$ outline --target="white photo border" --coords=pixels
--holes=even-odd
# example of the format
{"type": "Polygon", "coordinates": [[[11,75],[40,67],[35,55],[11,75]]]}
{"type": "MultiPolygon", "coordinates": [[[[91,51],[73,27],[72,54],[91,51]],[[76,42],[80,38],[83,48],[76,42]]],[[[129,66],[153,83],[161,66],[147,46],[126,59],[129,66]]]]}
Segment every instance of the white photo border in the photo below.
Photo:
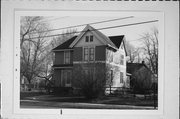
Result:
{"type": "MultiPolygon", "coordinates": [[[[2,116],[5,115],[5,117],[25,117],[31,118],[35,117],[46,118],[56,118],[60,117],[65,118],[71,118],[71,116],[79,118],[81,114],[82,115],[98,116],[103,114],[106,118],[110,116],[115,115],[112,117],[116,117],[121,116],[125,118],[138,118],[138,116],[141,116],[147,118],[162,118],[164,114],[164,83],[163,79],[165,79],[165,53],[166,49],[165,45],[164,22],[165,17],[164,15],[164,11],[157,8],[154,10],[146,10],[144,7],[142,10],[142,8],[134,12],[134,11],[129,8],[121,10],[122,9],[114,10],[107,10],[106,8],[102,8],[102,10],[91,10],[93,9],[88,10],[84,9],[80,10],[73,10],[72,12],[71,5],[64,5],[69,7],[67,10],[66,8],[62,9],[57,9],[51,8],[52,6],[47,10],[47,9],[41,6],[43,8],[39,9],[32,9],[33,5],[29,5],[31,9],[27,9],[20,7],[22,6],[16,5],[19,7],[14,7],[12,16],[10,17],[14,19],[8,22],[12,21],[14,22],[10,25],[13,30],[11,34],[13,39],[13,41],[10,45],[12,49],[8,51],[6,50],[7,54],[8,53],[13,50],[13,53],[10,53],[10,55],[13,55],[13,60],[11,68],[13,69],[13,73],[11,76],[11,80],[6,81],[2,81],[3,85],[2,87],[8,86],[9,87],[7,84],[8,82],[12,83],[12,98],[7,101],[4,100],[5,91],[3,89],[2,113],[3,111],[2,116]],[[20,85],[19,81],[20,75],[20,49],[19,45],[21,40],[17,40],[21,37],[19,36],[20,32],[20,16],[22,16],[22,14],[26,14],[26,16],[35,16],[35,15],[39,16],[48,15],[47,13],[51,14],[52,13],[59,16],[60,15],[59,13],[63,14],[76,15],[81,15],[82,17],[82,14],[90,16],[90,14],[95,15],[93,13],[101,15],[104,15],[101,13],[106,13],[106,15],[113,16],[122,13],[126,14],[127,13],[132,13],[138,16],[138,15],[144,17],[146,16],[157,15],[159,22],[158,28],[159,32],[159,37],[161,44],[159,47],[159,66],[158,70],[161,72],[159,72],[158,81],[158,110],[106,110],[102,110],[94,109],[96,110],[82,109],[62,109],[64,115],[60,114],[61,109],[20,109],[20,85]],[[11,114],[4,113],[5,109],[11,110],[11,114]],[[11,102],[9,107],[5,108],[5,104],[7,104],[7,102],[11,102]],[[143,11],[143,16],[142,14],[143,11]]],[[[10,40],[8,40],[8,43],[10,43],[10,40]]],[[[85,116],[87,118],[91,118],[86,116],[85,116]]],[[[4,56],[3,52],[2,55],[4,56]]],[[[148,6],[147,3],[146,6],[148,6]]]]}

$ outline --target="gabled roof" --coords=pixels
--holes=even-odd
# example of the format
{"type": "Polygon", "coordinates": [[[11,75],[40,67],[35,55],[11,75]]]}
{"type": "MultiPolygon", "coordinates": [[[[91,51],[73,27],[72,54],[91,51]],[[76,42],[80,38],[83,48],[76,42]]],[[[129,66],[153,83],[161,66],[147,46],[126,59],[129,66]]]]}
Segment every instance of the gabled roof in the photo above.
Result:
{"type": "Polygon", "coordinates": [[[149,71],[149,68],[143,63],[127,63],[127,73],[130,73],[131,74],[135,72],[136,71],[137,71],[143,67],[147,68],[149,71]]]}
{"type": "Polygon", "coordinates": [[[91,26],[89,25],[87,25],[78,36],[72,43],[70,46],[72,48],[75,44],[76,46],[76,44],[83,36],[87,31],[91,31],[94,35],[99,36],[103,38],[103,39],[102,43],[103,41],[105,45],[109,45],[116,49],[118,48],[112,43],[112,42],[109,38],[102,33],[91,26]]]}
{"type": "Polygon", "coordinates": [[[73,36],[73,37],[61,44],[55,48],[54,47],[53,51],[57,50],[66,49],[72,49],[69,47],[72,42],[77,38],[77,36],[73,36]]]}
{"type": "Polygon", "coordinates": [[[119,48],[123,40],[124,36],[125,35],[120,35],[118,36],[109,36],[109,38],[114,44],[117,48],[119,48]]]}
{"type": "Polygon", "coordinates": [[[79,38],[80,40],[81,38],[86,32],[87,31],[89,30],[93,32],[101,37],[102,37],[104,44],[109,46],[115,49],[119,49],[120,46],[123,41],[124,43],[124,40],[123,40],[125,36],[123,35],[116,36],[112,36],[108,37],[99,31],[95,29],[89,25],[88,25],[84,28],[83,32],[82,32],[77,36],[75,36],[66,41],[55,48],[54,47],[53,51],[67,49],[72,49],[74,45],[78,42],[79,38]]]}

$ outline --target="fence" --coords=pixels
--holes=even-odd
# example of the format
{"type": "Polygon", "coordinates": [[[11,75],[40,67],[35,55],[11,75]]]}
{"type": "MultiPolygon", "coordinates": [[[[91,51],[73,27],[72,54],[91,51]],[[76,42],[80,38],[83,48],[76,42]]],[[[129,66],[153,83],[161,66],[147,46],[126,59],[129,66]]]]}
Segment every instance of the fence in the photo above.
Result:
{"type": "Polygon", "coordinates": [[[119,95],[124,96],[129,96],[136,97],[140,96],[145,98],[143,99],[148,99],[148,98],[153,100],[154,102],[154,108],[158,107],[157,106],[157,99],[158,101],[157,96],[158,98],[157,89],[154,87],[153,87],[149,89],[144,89],[141,93],[140,91],[136,91],[131,88],[121,87],[117,87],[108,86],[104,87],[105,89],[105,93],[106,95],[115,96],[119,95]]]}

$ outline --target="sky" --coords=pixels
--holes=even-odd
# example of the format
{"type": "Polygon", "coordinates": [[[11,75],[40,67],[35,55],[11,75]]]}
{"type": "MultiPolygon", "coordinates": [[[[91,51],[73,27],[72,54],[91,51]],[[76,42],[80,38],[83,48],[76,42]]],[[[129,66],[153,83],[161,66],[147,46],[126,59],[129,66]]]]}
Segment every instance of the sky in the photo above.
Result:
{"type": "MultiPolygon", "coordinates": [[[[135,17],[135,16],[131,17],[130,15],[126,16],[118,17],[97,17],[74,16],[49,16],[45,17],[44,22],[47,22],[49,25],[51,30],[52,29],[56,29],[66,27],[79,25],[84,24],[89,24],[89,23],[105,21],[115,19],[127,17],[129,17],[125,19],[124,19],[107,22],[95,24],[90,25],[96,29],[108,27],[123,25],[136,23],[149,21],[156,20],[157,20],[157,18],[149,17],[135,17]]],[[[157,27],[158,29],[158,22],[152,22],[150,23],[149,23],[134,25],[127,26],[114,28],[109,29],[101,30],[100,31],[107,36],[124,35],[125,35],[126,39],[126,41],[128,41],[133,45],[136,47],[138,47],[142,46],[142,40],[144,39],[141,39],[143,34],[151,31],[153,27],[157,27]]],[[[66,29],[62,29],[64,30],[56,30],[51,32],[51,34],[60,34],[66,31],[66,29]]],[[[78,31],[80,31],[84,29],[85,25],[84,26],[78,27],[73,27],[78,31]]]]}

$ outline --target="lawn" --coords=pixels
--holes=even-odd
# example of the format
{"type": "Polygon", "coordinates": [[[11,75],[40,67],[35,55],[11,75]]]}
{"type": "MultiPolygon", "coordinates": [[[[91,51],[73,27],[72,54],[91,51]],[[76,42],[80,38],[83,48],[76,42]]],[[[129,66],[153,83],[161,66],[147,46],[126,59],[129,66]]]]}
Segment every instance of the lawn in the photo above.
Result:
{"type": "MultiPolygon", "coordinates": [[[[52,107],[59,108],[86,108],[90,109],[93,108],[100,109],[105,108],[112,109],[121,108],[125,109],[136,108],[133,106],[139,106],[143,108],[150,107],[153,109],[154,105],[154,100],[152,99],[145,99],[142,97],[134,97],[130,96],[130,97],[126,95],[122,96],[105,96],[95,99],[86,99],[85,97],[81,96],[65,96],[49,95],[45,93],[39,92],[25,92],[21,93],[21,107],[31,106],[32,107],[34,106],[39,107],[43,107],[54,108],[52,107]]],[[[157,105],[157,102],[156,103],[157,105]]]]}

